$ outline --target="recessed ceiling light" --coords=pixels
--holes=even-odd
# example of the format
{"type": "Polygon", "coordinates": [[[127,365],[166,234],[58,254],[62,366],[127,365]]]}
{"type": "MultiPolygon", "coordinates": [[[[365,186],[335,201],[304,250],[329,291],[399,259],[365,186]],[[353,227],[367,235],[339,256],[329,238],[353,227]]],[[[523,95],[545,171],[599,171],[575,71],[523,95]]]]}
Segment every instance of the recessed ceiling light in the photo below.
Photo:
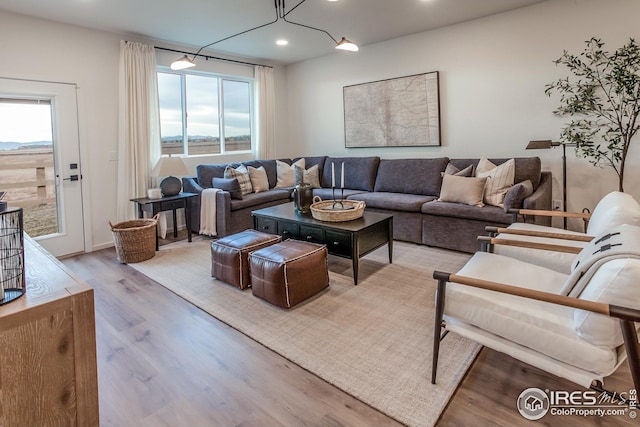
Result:
{"type": "Polygon", "coordinates": [[[336,2],[340,0],[338,0],[326,0],[330,2],[336,2]]]}
{"type": "Polygon", "coordinates": [[[276,41],[276,44],[280,46],[283,46],[288,45],[288,41],[284,39],[280,39],[276,41]]]}

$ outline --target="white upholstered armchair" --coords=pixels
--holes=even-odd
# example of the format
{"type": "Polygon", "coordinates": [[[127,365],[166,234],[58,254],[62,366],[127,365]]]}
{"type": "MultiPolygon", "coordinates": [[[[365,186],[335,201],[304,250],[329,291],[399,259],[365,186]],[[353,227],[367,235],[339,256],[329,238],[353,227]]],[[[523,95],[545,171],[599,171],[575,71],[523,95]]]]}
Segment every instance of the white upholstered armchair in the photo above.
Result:
{"type": "Polygon", "coordinates": [[[640,227],[622,225],[594,238],[574,258],[570,272],[565,273],[505,256],[483,252],[476,253],[461,270],[455,273],[435,272],[433,277],[438,281],[433,350],[432,382],[435,383],[440,340],[450,331],[464,336],[491,348],[588,388],[614,372],[627,357],[636,389],[640,389],[640,348],[637,335],[637,323],[640,319],[640,227]]]}
{"type": "Polygon", "coordinates": [[[519,223],[515,222],[506,228],[486,227],[487,232],[495,239],[490,243],[497,243],[492,252],[550,268],[565,273],[569,273],[571,265],[577,253],[596,235],[606,234],[607,230],[623,224],[627,224],[640,226],[640,205],[630,194],[615,191],[606,195],[598,202],[592,214],[582,213],[572,213],[553,211],[532,211],[518,210],[517,214],[537,215],[572,216],[584,219],[588,221],[585,233],[526,223],[519,223]],[[531,248],[538,249],[531,252],[531,248]]]}

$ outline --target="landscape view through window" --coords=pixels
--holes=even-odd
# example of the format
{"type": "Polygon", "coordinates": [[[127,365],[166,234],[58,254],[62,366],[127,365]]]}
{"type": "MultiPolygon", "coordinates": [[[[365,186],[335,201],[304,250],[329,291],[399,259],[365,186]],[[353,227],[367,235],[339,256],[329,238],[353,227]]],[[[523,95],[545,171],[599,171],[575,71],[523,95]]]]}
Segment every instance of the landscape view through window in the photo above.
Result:
{"type": "Polygon", "coordinates": [[[6,192],[3,200],[7,201],[9,207],[23,207],[24,226],[25,232],[34,237],[58,232],[53,147],[51,104],[49,100],[0,98],[0,191],[6,192]]]}

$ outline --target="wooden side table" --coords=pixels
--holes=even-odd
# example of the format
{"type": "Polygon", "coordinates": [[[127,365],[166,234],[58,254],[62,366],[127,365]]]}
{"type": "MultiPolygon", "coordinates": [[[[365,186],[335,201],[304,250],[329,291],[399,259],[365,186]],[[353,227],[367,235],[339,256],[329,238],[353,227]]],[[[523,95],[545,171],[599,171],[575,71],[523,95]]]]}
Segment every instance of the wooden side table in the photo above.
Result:
{"type": "MultiPolygon", "coordinates": [[[[160,212],[172,210],[173,214],[173,229],[174,237],[177,237],[177,224],[176,209],[184,208],[186,226],[187,230],[188,242],[192,242],[191,221],[191,202],[192,198],[198,195],[195,193],[190,193],[182,192],[174,196],[169,196],[156,199],[151,199],[147,197],[131,199],[130,200],[138,205],[138,218],[144,218],[144,212],[149,212],[153,216],[160,212]]],[[[156,232],[156,250],[158,250],[158,238],[156,232]]]]}

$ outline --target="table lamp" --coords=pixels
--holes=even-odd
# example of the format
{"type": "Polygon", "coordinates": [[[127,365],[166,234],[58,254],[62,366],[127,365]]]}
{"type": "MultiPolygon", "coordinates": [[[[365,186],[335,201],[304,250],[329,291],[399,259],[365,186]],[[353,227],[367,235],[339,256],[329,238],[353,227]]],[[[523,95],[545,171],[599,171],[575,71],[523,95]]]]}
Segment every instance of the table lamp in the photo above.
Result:
{"type": "Polygon", "coordinates": [[[171,157],[170,155],[167,157],[160,157],[151,174],[152,176],[165,177],[160,183],[160,187],[163,197],[173,196],[179,194],[182,187],[180,179],[173,175],[183,176],[189,174],[189,172],[181,157],[171,157]]]}

